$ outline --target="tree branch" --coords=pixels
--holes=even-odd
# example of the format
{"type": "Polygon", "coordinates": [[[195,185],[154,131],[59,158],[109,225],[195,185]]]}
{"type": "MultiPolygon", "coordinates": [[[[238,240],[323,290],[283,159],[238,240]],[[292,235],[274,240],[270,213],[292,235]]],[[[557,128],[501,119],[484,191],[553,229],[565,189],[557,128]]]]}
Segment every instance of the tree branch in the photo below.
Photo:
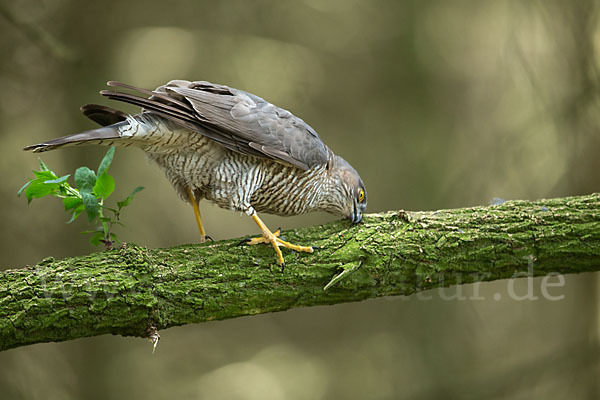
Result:
{"type": "Polygon", "coordinates": [[[575,273],[600,270],[600,194],[536,201],[510,201],[498,206],[468,208],[430,212],[390,212],[365,216],[363,224],[355,225],[343,221],[285,232],[284,237],[293,242],[315,245],[322,248],[311,254],[286,253],[287,269],[281,274],[271,246],[237,246],[239,239],[164,249],[151,249],[130,245],[118,250],[62,260],[46,259],[35,266],[0,272],[0,350],[38,342],[60,341],[109,333],[148,337],[159,329],[191,323],[285,310],[290,308],[355,301],[381,296],[406,295],[428,289],[456,284],[502,279],[529,272],[536,276],[551,273],[575,273]]]}

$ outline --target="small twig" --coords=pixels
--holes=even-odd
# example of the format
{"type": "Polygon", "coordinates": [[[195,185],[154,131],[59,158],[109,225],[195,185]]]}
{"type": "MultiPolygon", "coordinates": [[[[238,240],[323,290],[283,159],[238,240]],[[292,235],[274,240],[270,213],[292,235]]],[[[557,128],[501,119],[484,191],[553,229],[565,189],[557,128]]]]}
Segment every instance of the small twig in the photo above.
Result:
{"type": "Polygon", "coordinates": [[[363,264],[363,260],[361,260],[357,263],[352,263],[346,264],[342,266],[343,270],[342,272],[332,278],[330,282],[322,289],[326,291],[334,285],[339,282],[346,277],[360,268],[363,264]]]}

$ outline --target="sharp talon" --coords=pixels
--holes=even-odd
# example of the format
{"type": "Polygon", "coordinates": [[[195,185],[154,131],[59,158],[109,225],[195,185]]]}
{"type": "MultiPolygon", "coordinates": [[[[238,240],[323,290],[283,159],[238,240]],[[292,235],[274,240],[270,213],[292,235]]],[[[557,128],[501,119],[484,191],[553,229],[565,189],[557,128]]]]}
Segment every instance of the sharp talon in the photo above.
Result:
{"type": "Polygon", "coordinates": [[[245,244],[251,241],[251,239],[249,238],[244,238],[246,239],[242,239],[236,246],[240,246],[245,244]]]}
{"type": "Polygon", "coordinates": [[[317,246],[312,246],[310,247],[314,250],[319,250],[323,249],[323,247],[317,246]]]}
{"type": "Polygon", "coordinates": [[[285,268],[285,263],[282,263],[281,266],[281,273],[283,273],[285,268]]]}
{"type": "Polygon", "coordinates": [[[213,242],[214,242],[214,239],[211,237],[207,235],[205,236],[205,240],[209,240],[213,242]]]}

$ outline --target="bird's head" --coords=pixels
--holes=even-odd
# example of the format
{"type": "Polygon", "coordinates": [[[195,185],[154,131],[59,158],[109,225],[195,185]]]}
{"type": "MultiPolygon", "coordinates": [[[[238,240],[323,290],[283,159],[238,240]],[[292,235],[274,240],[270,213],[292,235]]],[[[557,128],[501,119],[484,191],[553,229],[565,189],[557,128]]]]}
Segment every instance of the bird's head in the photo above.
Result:
{"type": "Polygon", "coordinates": [[[342,158],[338,156],[333,156],[328,168],[332,183],[326,206],[327,211],[347,217],[354,223],[359,223],[362,219],[362,214],[365,210],[367,206],[367,193],[363,182],[355,169],[347,162],[342,158]]]}

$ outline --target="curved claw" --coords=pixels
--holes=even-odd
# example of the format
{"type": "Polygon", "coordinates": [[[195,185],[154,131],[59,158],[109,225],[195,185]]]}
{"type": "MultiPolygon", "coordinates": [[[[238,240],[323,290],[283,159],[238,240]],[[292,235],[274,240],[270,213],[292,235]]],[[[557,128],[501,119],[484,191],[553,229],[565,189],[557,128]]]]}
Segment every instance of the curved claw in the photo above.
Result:
{"type": "Polygon", "coordinates": [[[249,239],[245,239],[239,244],[246,244],[250,245],[271,243],[276,253],[279,265],[283,273],[285,266],[285,262],[280,247],[285,247],[295,251],[312,253],[314,248],[307,246],[301,246],[290,243],[280,238],[281,232],[281,228],[278,228],[275,232],[271,232],[255,213],[252,217],[261,230],[263,236],[249,239]]]}
{"type": "Polygon", "coordinates": [[[252,240],[251,238],[245,238],[241,240],[240,241],[240,242],[236,244],[236,246],[240,246],[244,244],[246,244],[252,240]]]}

